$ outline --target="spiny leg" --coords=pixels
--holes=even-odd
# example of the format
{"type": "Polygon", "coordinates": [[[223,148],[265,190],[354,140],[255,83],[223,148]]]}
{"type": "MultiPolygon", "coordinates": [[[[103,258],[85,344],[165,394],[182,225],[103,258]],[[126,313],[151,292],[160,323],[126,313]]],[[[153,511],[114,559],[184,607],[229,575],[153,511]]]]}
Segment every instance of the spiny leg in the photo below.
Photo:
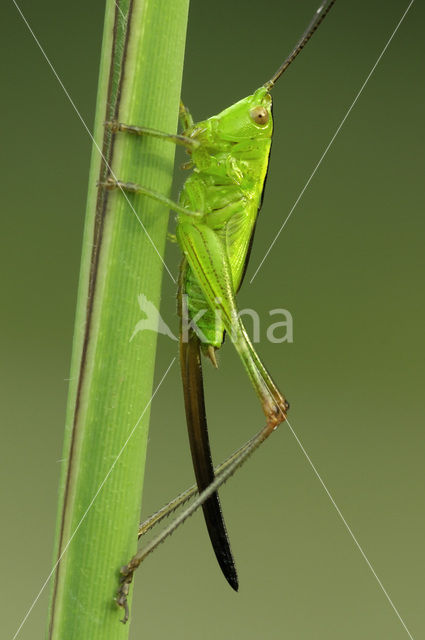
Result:
{"type": "MultiPolygon", "coordinates": [[[[198,494],[198,489],[197,485],[192,485],[192,486],[177,496],[170,502],[148,518],[139,525],[138,535],[138,539],[150,531],[150,530],[185,504],[196,495],[198,494]]],[[[251,446],[251,439],[244,444],[244,445],[234,452],[221,464],[214,468],[215,475],[217,476],[221,473],[237,459],[245,450],[251,446]]]]}
{"type": "Polygon", "coordinates": [[[274,415],[279,416],[282,411],[285,415],[289,408],[289,403],[279,390],[265,367],[247,335],[246,330],[239,317],[234,324],[234,337],[232,337],[233,343],[241,359],[255,389],[262,403],[263,409],[268,419],[273,417],[274,415]]]}
{"type": "Polygon", "coordinates": [[[238,316],[233,287],[232,277],[226,251],[221,240],[214,231],[204,224],[200,223],[195,225],[185,222],[177,226],[177,236],[191,268],[195,275],[210,307],[219,311],[223,323],[231,338],[259,398],[267,419],[272,420],[288,410],[289,404],[277,388],[260,359],[248,337],[242,322],[238,316]]]}
{"type": "Polygon", "coordinates": [[[279,423],[286,419],[286,414],[283,413],[274,420],[269,421],[249,442],[249,446],[243,447],[241,453],[234,458],[228,465],[202,493],[196,498],[192,504],[188,507],[157,536],[145,547],[137,552],[130,561],[130,562],[121,569],[121,585],[116,598],[117,604],[124,609],[125,613],[122,622],[126,623],[129,617],[129,612],[127,600],[130,585],[135,571],[147,556],[182,524],[213,494],[223,485],[226,481],[269,436],[275,430],[279,423]]]}
{"type": "MultiPolygon", "coordinates": [[[[169,516],[191,499],[198,494],[198,485],[194,485],[180,494],[157,512],[140,524],[138,532],[138,540],[164,519],[169,516]]],[[[256,436],[255,436],[230,455],[226,460],[214,469],[215,474],[218,476],[236,462],[246,450],[251,448],[252,443],[256,436]]],[[[117,595],[117,601],[119,605],[125,609],[124,623],[128,620],[129,612],[127,601],[129,586],[132,580],[132,575],[135,569],[133,569],[131,574],[122,580],[120,589],[117,595]]],[[[171,532],[166,535],[172,534],[172,530],[171,532]]],[[[158,544],[163,541],[161,539],[158,544]]]]}
{"type": "MultiPolygon", "coordinates": [[[[220,312],[221,320],[218,325],[229,333],[258,396],[269,424],[279,424],[289,405],[273,382],[255,351],[238,316],[234,293],[233,280],[225,246],[218,234],[206,224],[200,222],[196,225],[181,221],[177,228],[177,237],[192,271],[205,297],[205,302],[212,310],[220,312]]],[[[203,396],[199,389],[203,386],[198,382],[201,377],[200,365],[193,361],[191,368],[192,374],[188,379],[183,366],[182,373],[188,430],[195,472],[200,491],[204,490],[213,482],[214,476],[209,448],[203,396]]],[[[238,583],[236,570],[217,494],[215,492],[202,505],[209,534],[217,559],[225,577],[231,586],[236,590],[238,583]]],[[[182,324],[181,335],[181,342],[187,344],[187,349],[194,348],[190,333],[185,336],[185,328],[182,324]]]]}

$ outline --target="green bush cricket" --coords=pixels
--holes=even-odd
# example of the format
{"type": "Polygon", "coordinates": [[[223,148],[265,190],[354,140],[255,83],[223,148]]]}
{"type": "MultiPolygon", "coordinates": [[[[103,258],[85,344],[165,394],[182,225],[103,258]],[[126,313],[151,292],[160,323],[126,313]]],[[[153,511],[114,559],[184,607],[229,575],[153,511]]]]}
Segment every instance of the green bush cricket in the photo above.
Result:
{"type": "Polygon", "coordinates": [[[290,405],[274,383],[255,350],[238,315],[235,296],[242,283],[248,262],[257,218],[261,203],[268,166],[273,129],[271,89],[305,45],[336,0],[326,0],[321,5],[293,50],[269,81],[252,94],[229,107],[217,115],[195,124],[187,109],[181,104],[180,117],[183,130],[182,135],[172,135],[142,127],[115,122],[105,123],[115,133],[123,132],[143,136],[154,136],[184,146],[192,158],[186,167],[194,169],[183,185],[178,203],[136,184],[109,178],[103,186],[145,195],[158,201],[177,213],[176,237],[184,256],[180,272],[178,299],[180,322],[180,356],[186,415],[192,457],[197,484],[179,496],[140,526],[139,537],[198,493],[198,497],[152,541],[137,553],[121,570],[122,578],[116,601],[125,611],[123,623],[129,619],[127,596],[134,571],[151,552],[201,505],[214,552],[225,577],[234,590],[238,590],[238,578],[222,514],[217,490],[285,419],[290,405]],[[225,333],[229,334],[260,401],[266,417],[266,425],[252,438],[221,465],[214,470],[210,450],[205,411],[201,359],[201,352],[216,365],[215,351],[221,347],[225,333]]]}

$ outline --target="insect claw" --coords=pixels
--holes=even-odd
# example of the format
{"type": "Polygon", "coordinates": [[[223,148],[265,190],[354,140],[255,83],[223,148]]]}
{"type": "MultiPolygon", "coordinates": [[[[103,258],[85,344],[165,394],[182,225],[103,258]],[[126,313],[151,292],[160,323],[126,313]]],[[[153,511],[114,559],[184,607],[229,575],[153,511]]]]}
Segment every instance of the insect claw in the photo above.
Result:
{"type": "Polygon", "coordinates": [[[95,183],[97,187],[103,187],[109,190],[111,190],[117,188],[117,181],[115,180],[110,176],[104,181],[99,180],[95,183]]]}
{"type": "Polygon", "coordinates": [[[104,127],[110,129],[113,133],[117,133],[119,130],[119,124],[117,121],[113,120],[114,121],[104,121],[103,123],[104,127]]]}
{"type": "Polygon", "coordinates": [[[130,614],[126,596],[125,598],[124,596],[123,601],[118,603],[123,609],[124,607],[124,617],[119,621],[122,622],[124,624],[126,624],[128,622],[129,618],[129,614],[130,614]]]}
{"type": "Polygon", "coordinates": [[[120,582],[121,583],[116,598],[116,602],[118,606],[124,609],[124,616],[121,620],[122,624],[126,624],[129,618],[129,609],[127,599],[129,592],[129,588],[133,578],[133,571],[127,564],[121,568],[120,572],[122,575],[120,582]]]}
{"type": "Polygon", "coordinates": [[[133,570],[129,567],[128,563],[127,565],[123,565],[120,570],[121,575],[123,576],[121,579],[122,583],[129,582],[131,581],[133,570]],[[130,577],[130,580],[127,579],[130,577]]]}

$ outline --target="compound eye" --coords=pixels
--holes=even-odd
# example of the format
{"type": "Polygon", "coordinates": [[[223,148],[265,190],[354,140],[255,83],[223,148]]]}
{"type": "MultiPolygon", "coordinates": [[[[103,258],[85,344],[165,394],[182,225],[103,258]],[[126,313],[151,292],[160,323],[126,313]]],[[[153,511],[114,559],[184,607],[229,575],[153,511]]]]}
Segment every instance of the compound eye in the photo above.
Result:
{"type": "Polygon", "coordinates": [[[266,108],[265,108],[261,106],[258,106],[250,110],[250,116],[251,118],[256,124],[263,125],[267,124],[269,119],[269,114],[266,108]]]}

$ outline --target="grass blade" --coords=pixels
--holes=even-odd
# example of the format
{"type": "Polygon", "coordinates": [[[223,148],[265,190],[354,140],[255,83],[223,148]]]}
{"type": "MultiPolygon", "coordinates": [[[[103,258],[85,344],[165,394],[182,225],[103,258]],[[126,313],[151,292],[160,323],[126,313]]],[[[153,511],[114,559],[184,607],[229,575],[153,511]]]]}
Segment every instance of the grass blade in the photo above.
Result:
{"type": "Polygon", "coordinates": [[[115,2],[107,0],[93,147],[73,350],[58,516],[55,562],[60,558],[54,577],[50,610],[49,639],[84,638],[108,640],[128,637],[128,628],[118,623],[121,616],[113,600],[118,582],[118,569],[135,552],[140,508],[150,403],[153,386],[156,339],[155,332],[140,332],[130,341],[137,322],[142,318],[137,298],[142,293],[158,307],[159,303],[168,215],[162,206],[139,196],[129,196],[96,188],[97,181],[107,178],[109,164],[120,179],[131,180],[168,195],[171,185],[175,150],[172,144],[120,134],[113,138],[102,123],[115,117],[122,121],[172,132],[176,131],[188,6],[188,0],[140,0],[115,2]],[[129,444],[123,447],[131,433],[129,444]]]}

